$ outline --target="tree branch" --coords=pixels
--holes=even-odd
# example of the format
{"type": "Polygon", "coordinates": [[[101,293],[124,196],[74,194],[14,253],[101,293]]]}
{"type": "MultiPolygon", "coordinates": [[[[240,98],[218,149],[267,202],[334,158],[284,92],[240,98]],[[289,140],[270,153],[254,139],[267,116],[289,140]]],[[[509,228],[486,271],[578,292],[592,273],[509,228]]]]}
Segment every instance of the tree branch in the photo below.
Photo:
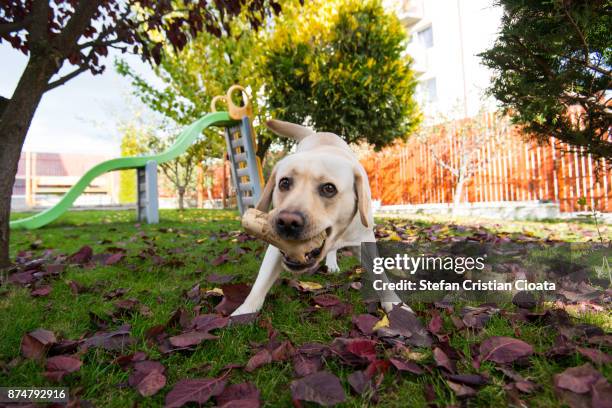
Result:
{"type": "Polygon", "coordinates": [[[55,88],[64,84],[75,77],[88,70],[90,68],[86,65],[80,65],[79,67],[70,73],[48,84],[45,90],[45,92],[55,88]]]}
{"type": "Polygon", "coordinates": [[[434,160],[438,164],[442,167],[447,170],[453,175],[456,177],[460,176],[459,175],[459,171],[448,164],[438,157],[438,155],[434,152],[433,148],[430,147],[430,151],[434,160]]]}
{"type": "Polygon", "coordinates": [[[94,0],[80,0],[79,4],[76,8],[74,13],[62,31],[53,42],[56,47],[63,51],[71,50],[76,46],[78,41],[86,27],[90,24],[92,19],[100,5],[100,1],[94,0]]]}
{"type": "Polygon", "coordinates": [[[586,39],[580,28],[578,26],[576,22],[570,14],[566,4],[564,1],[564,13],[578,35],[581,41],[583,46],[584,58],[585,63],[588,63],[589,55],[590,54],[589,47],[586,41],[586,39]]]}
{"type": "Polygon", "coordinates": [[[11,22],[4,23],[0,24],[0,36],[4,36],[12,32],[20,31],[27,28],[32,21],[32,16],[28,16],[23,19],[19,21],[11,22]]]}

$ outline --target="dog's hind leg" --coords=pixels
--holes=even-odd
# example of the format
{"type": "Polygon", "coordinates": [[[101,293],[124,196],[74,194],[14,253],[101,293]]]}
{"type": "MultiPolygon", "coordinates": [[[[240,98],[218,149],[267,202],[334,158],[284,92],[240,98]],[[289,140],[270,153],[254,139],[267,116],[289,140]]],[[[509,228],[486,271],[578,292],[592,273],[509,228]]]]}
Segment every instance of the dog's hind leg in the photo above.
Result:
{"type": "Polygon", "coordinates": [[[263,260],[255,282],[249,294],[242,305],[232,313],[232,316],[254,313],[258,312],[262,307],[267,294],[279,276],[282,270],[282,263],[280,251],[276,247],[269,245],[263,260]]]}
{"type": "Polygon", "coordinates": [[[337,262],[337,250],[332,250],[328,252],[326,256],[326,260],[325,264],[329,272],[334,273],[336,273],[340,271],[340,269],[337,262]]]}

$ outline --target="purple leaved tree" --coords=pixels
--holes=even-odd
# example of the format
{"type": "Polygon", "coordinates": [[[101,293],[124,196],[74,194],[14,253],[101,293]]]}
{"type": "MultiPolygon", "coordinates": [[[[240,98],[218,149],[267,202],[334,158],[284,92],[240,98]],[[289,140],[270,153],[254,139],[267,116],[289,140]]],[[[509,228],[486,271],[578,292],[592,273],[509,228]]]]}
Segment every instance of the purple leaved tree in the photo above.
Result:
{"type": "Polygon", "coordinates": [[[28,61],[11,98],[0,97],[0,269],[9,265],[9,221],[11,196],[19,159],[24,141],[33,117],[44,93],[64,84],[80,74],[89,71],[94,75],[104,72],[104,60],[111,48],[139,54],[145,59],[153,63],[159,63],[163,56],[163,45],[170,45],[179,51],[200,32],[206,31],[218,36],[231,35],[228,22],[241,13],[245,13],[253,29],[258,29],[268,16],[280,12],[280,6],[275,0],[180,0],[166,1],[144,0],[16,0],[0,2],[0,43],[6,42],[29,57],[28,61]]]}

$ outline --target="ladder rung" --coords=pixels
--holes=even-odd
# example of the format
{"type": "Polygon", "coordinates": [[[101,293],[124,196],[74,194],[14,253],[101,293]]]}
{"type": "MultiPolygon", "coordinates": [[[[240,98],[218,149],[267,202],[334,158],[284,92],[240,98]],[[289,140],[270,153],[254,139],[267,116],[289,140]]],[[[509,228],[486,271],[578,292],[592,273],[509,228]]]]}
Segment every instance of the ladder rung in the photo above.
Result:
{"type": "Polygon", "coordinates": [[[240,177],[244,176],[248,176],[249,174],[249,169],[247,168],[240,168],[238,169],[237,170],[237,175],[240,177]]]}
{"type": "Polygon", "coordinates": [[[243,139],[241,138],[237,138],[239,139],[233,139],[231,140],[231,144],[233,148],[239,147],[244,145],[243,139]]]}
{"type": "Polygon", "coordinates": [[[239,187],[241,191],[250,190],[254,189],[253,188],[253,184],[249,182],[247,183],[239,183],[239,187]]]}
{"type": "Polygon", "coordinates": [[[248,206],[249,205],[253,205],[255,204],[253,198],[251,197],[242,197],[242,203],[248,206]]]}
{"type": "Polygon", "coordinates": [[[239,153],[234,155],[234,159],[236,163],[243,162],[247,160],[247,156],[246,153],[239,153]]]}

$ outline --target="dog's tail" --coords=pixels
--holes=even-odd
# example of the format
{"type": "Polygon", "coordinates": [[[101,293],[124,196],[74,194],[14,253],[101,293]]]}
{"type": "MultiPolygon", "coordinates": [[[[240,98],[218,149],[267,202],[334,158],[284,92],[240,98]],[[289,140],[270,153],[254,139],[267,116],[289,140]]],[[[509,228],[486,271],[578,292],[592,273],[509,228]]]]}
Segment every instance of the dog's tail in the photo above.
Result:
{"type": "Polygon", "coordinates": [[[266,122],[266,127],[276,134],[280,136],[290,138],[298,142],[309,136],[316,134],[312,129],[299,125],[288,122],[273,119],[266,122]]]}

